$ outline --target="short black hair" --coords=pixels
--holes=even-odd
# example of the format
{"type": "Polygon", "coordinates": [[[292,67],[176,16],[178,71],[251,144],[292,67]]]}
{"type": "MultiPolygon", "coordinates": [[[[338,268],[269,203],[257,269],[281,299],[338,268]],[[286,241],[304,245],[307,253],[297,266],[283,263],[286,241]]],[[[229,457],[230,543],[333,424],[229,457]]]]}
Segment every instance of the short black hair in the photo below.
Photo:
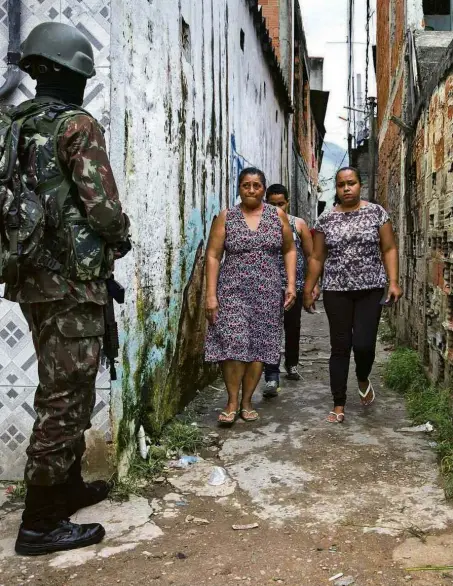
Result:
{"type": "Polygon", "coordinates": [[[284,196],[286,201],[289,201],[289,195],[288,190],[284,185],[280,184],[272,184],[267,190],[266,195],[266,199],[269,199],[269,197],[276,194],[280,194],[284,196]]]}
{"type": "Polygon", "coordinates": [[[335,179],[335,183],[337,182],[338,176],[341,172],[347,171],[351,171],[355,173],[357,178],[360,185],[362,185],[362,178],[359,170],[356,168],[352,166],[346,166],[341,168],[336,172],[335,179]]]}
{"type": "Polygon", "coordinates": [[[264,188],[266,189],[266,178],[264,173],[259,169],[255,167],[249,167],[242,170],[239,175],[238,181],[238,185],[240,185],[243,179],[246,175],[257,175],[259,176],[264,188]]]}

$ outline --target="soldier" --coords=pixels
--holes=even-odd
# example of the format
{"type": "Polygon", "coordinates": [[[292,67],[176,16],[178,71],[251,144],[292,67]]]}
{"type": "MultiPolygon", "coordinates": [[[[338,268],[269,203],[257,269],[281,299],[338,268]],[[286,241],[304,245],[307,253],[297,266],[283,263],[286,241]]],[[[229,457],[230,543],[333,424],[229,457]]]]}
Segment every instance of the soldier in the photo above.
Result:
{"type": "MultiPolygon", "coordinates": [[[[48,255],[43,255],[39,265],[21,275],[16,285],[7,287],[6,298],[19,303],[30,327],[38,360],[39,382],[35,397],[36,419],[27,452],[28,458],[25,470],[27,490],[24,512],[15,550],[22,555],[37,555],[94,544],[102,540],[106,530],[99,524],[79,525],[70,522],[69,517],[80,508],[94,504],[107,497],[110,487],[104,480],[85,484],[81,474],[81,459],[85,450],[84,433],[89,427],[95,400],[95,381],[99,365],[102,336],[104,332],[103,308],[107,301],[105,278],[111,277],[114,259],[123,256],[130,248],[128,236],[129,220],[122,210],[106,150],[102,129],[98,122],[81,108],[87,79],[95,75],[93,51],[90,43],[77,28],[54,22],[38,25],[23,43],[20,65],[37,83],[34,103],[43,103],[43,110],[26,119],[22,126],[19,153],[20,168],[28,183],[45,203],[46,227],[43,239],[48,255]]],[[[30,101],[18,106],[26,112],[30,101]]]]}

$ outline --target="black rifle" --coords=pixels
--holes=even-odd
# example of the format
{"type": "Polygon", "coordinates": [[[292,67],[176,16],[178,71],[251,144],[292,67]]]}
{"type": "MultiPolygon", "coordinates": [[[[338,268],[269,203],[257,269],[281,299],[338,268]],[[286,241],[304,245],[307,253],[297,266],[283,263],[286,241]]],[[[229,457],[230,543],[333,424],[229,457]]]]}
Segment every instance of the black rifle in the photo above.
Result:
{"type": "Polygon", "coordinates": [[[108,361],[110,372],[110,376],[111,380],[117,380],[115,361],[119,354],[119,346],[118,327],[115,319],[114,300],[119,304],[123,304],[125,300],[125,290],[123,286],[116,281],[113,275],[106,282],[108,297],[108,301],[104,308],[104,312],[105,332],[103,342],[103,352],[108,361]]]}

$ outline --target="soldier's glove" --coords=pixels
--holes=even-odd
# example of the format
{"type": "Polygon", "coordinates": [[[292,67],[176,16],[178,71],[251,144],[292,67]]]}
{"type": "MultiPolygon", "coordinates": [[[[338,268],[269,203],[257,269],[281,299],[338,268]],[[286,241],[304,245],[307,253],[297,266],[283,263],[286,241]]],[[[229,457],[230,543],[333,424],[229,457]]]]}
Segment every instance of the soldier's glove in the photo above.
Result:
{"type": "Polygon", "coordinates": [[[123,241],[115,243],[112,247],[114,252],[115,258],[115,259],[119,259],[124,257],[132,248],[132,244],[129,236],[125,241],[123,241]]]}

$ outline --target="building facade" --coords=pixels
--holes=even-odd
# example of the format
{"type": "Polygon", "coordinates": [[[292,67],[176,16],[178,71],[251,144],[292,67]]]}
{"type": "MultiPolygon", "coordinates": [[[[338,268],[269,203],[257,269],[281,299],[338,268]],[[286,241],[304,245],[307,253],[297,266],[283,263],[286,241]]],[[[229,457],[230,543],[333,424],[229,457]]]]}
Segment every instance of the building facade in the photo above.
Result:
{"type": "Polygon", "coordinates": [[[273,46],[279,58],[284,76],[287,81],[292,103],[292,112],[290,148],[290,175],[286,183],[289,187],[291,202],[291,213],[304,218],[311,227],[317,217],[318,203],[319,172],[322,164],[324,136],[326,132],[324,124],[329,94],[323,90],[323,59],[309,57],[303,22],[298,0],[259,0],[272,40],[273,46]]]}
{"type": "Polygon", "coordinates": [[[394,1],[386,0],[378,3],[377,66],[378,88],[379,160],[378,200],[389,209],[398,235],[402,285],[406,294],[393,315],[398,337],[417,349],[429,368],[435,381],[448,384],[453,376],[453,186],[452,178],[453,68],[453,39],[450,2],[394,1]]]}
{"type": "MultiPolygon", "coordinates": [[[[216,374],[202,362],[206,322],[204,315],[204,255],[211,222],[221,209],[236,204],[238,175],[245,166],[255,165],[264,171],[269,182],[289,182],[293,171],[292,144],[292,71],[280,52],[275,53],[266,22],[256,0],[171,0],[153,3],[146,0],[21,0],[21,39],[38,23],[51,20],[75,25],[89,38],[95,48],[97,76],[90,80],[84,105],[104,124],[112,163],[124,207],[132,221],[133,252],[117,263],[115,277],[126,286],[126,304],[116,310],[120,325],[121,356],[118,365],[118,381],[111,382],[102,366],[92,434],[100,444],[112,440],[121,465],[125,466],[135,446],[135,435],[140,424],[154,434],[216,374]]],[[[18,307],[3,300],[0,304],[0,479],[21,477],[25,456],[24,451],[33,420],[33,394],[37,382],[36,361],[27,327],[18,307]]],[[[7,100],[16,103],[33,96],[33,81],[22,74],[17,89],[7,100]]],[[[8,19],[0,21],[2,49],[6,55],[8,39],[8,19]]],[[[314,186],[317,174],[313,171],[309,178],[314,186]]]]}

